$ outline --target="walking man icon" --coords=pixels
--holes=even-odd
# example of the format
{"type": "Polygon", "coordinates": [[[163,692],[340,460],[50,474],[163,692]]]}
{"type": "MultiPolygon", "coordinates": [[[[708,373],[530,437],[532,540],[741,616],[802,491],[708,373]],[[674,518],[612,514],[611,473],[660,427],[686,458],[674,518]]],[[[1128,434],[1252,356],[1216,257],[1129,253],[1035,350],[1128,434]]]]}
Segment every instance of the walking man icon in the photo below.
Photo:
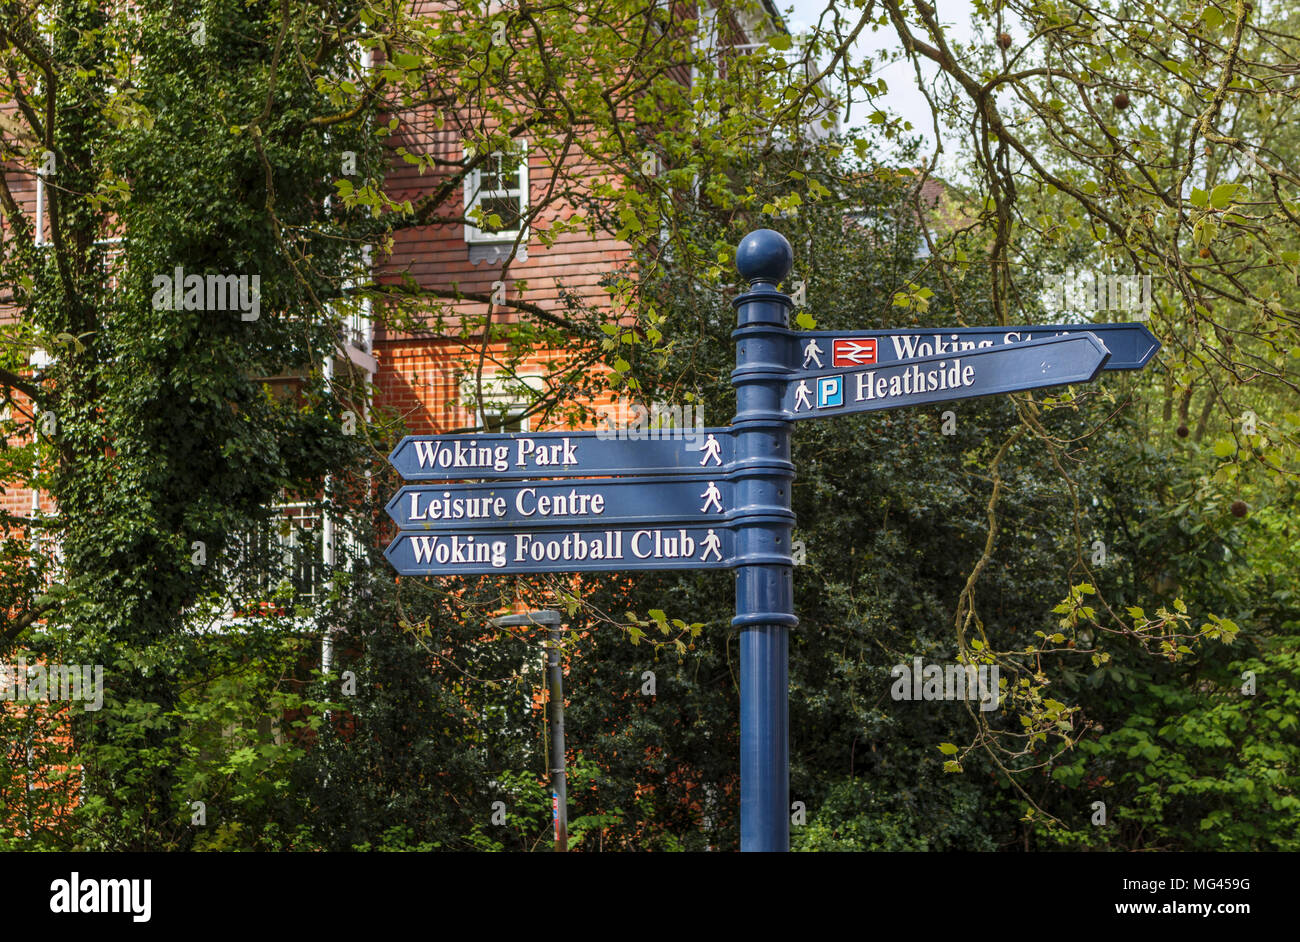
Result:
{"type": "Polygon", "coordinates": [[[805,346],[804,350],[803,369],[809,368],[810,362],[815,362],[816,368],[823,368],[823,364],[821,359],[821,355],[824,351],[819,347],[815,338],[811,338],[805,346]]]}
{"type": "Polygon", "coordinates": [[[714,558],[719,561],[722,559],[720,551],[721,539],[713,529],[709,529],[704,540],[702,542],[703,549],[700,557],[700,561],[708,560],[710,551],[714,554],[714,558]]]}
{"type": "Polygon", "coordinates": [[[705,503],[701,508],[701,512],[708,512],[711,503],[716,508],[716,512],[725,512],[720,499],[721,494],[715,482],[709,481],[705,492],[699,496],[705,499],[705,503]]]}
{"type": "Polygon", "coordinates": [[[703,451],[704,453],[700,462],[701,467],[706,465],[711,457],[716,465],[721,465],[721,447],[714,434],[708,434],[703,451]]]}
{"type": "Polygon", "coordinates": [[[812,404],[810,398],[810,389],[806,382],[801,380],[796,388],[795,412],[803,408],[812,409],[812,404]]]}

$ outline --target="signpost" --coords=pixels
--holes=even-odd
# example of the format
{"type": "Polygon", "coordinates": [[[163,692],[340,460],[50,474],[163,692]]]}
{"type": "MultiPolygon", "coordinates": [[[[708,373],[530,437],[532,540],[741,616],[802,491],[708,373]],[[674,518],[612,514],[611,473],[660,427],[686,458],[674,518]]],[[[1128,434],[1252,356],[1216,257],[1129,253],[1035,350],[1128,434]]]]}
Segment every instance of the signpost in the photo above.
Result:
{"type": "Polygon", "coordinates": [[[795,332],[788,327],[792,300],[777,288],[794,264],[789,242],[772,230],[758,230],[740,242],[736,266],[751,288],[732,302],[737,312],[735,386],[738,409],[729,427],[683,432],[669,439],[618,440],[592,431],[406,437],[389,458],[406,481],[449,482],[403,487],[386,508],[401,530],[384,554],[401,574],[451,576],[518,573],[730,568],[736,571],[735,627],[740,628],[741,850],[788,850],[788,632],[799,624],[793,610],[791,427],[796,421],[1090,382],[1104,369],[1140,370],[1159,350],[1159,343],[1142,324],[795,332]]]}

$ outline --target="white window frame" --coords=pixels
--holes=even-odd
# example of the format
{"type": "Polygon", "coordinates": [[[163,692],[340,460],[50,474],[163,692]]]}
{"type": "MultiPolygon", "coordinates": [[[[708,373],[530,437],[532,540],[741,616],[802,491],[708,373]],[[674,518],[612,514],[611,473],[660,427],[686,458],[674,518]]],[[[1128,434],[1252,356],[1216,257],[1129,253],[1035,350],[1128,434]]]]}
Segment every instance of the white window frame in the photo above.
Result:
{"type": "Polygon", "coordinates": [[[531,416],[525,415],[544,391],[545,381],[543,375],[511,374],[504,372],[490,375],[485,374],[482,380],[483,402],[476,402],[476,384],[472,372],[461,379],[461,402],[474,413],[476,428],[482,432],[495,432],[499,426],[518,418],[521,433],[531,431],[531,416]]]}
{"type": "Polygon", "coordinates": [[[494,434],[506,431],[524,433],[532,431],[531,426],[531,417],[523,414],[528,410],[528,405],[523,403],[513,403],[491,411],[486,414],[480,409],[476,411],[475,420],[478,432],[494,434]],[[506,430],[506,426],[515,424],[516,419],[519,428],[506,430]]]}
{"type": "MultiPolygon", "coordinates": [[[[526,217],[530,206],[529,156],[527,140],[521,138],[514,140],[520,159],[518,189],[482,190],[481,185],[482,171],[477,168],[466,175],[464,183],[464,203],[466,219],[464,241],[470,245],[521,241],[526,244],[529,237],[526,223],[522,228],[492,232],[482,231],[471,222],[471,214],[484,199],[518,199],[521,220],[526,217]]],[[[465,161],[470,160],[474,154],[473,148],[466,148],[464,152],[465,161]]],[[[494,151],[489,159],[506,155],[501,151],[494,151]]]]}

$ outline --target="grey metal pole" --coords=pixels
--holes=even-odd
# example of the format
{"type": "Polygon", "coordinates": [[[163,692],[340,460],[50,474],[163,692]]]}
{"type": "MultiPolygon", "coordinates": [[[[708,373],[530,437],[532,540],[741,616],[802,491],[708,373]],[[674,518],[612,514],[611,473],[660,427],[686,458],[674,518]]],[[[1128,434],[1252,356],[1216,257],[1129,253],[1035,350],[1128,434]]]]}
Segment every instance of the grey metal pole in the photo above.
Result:
{"type": "Polygon", "coordinates": [[[560,656],[562,633],[562,616],[557,610],[538,610],[490,619],[491,626],[500,628],[539,625],[548,627],[548,643],[544,662],[548,695],[548,721],[551,746],[548,765],[551,779],[555,850],[559,852],[567,852],[567,802],[566,757],[564,739],[563,692],[562,670],[560,656]]]}
{"type": "Polygon", "coordinates": [[[560,656],[561,640],[561,628],[558,624],[551,627],[550,634],[551,643],[548,652],[547,674],[551,749],[551,766],[555,848],[557,852],[567,852],[567,795],[563,684],[560,656]]]}

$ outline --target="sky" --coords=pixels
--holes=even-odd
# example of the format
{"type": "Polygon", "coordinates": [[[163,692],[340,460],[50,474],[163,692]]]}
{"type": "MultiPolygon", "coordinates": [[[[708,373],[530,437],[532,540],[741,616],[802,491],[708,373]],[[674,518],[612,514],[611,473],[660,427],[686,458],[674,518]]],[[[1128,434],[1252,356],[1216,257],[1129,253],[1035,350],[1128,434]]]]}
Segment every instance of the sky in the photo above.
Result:
{"type": "MultiPolygon", "coordinates": [[[[926,153],[933,153],[934,137],[929,106],[919,90],[914,66],[908,62],[897,62],[884,66],[877,65],[876,75],[885,79],[889,89],[883,100],[885,109],[911,121],[915,130],[924,137],[926,153]]],[[[797,35],[815,25],[825,8],[836,0],[796,0],[792,3],[777,0],[791,33],[797,35]]],[[[950,28],[949,34],[954,40],[965,41],[972,37],[969,15],[969,0],[938,0],[939,16],[942,23],[950,28]]],[[[867,57],[875,57],[881,50],[896,51],[899,47],[897,35],[891,28],[872,32],[868,26],[859,38],[852,55],[855,65],[867,57]]],[[[865,121],[868,109],[856,105],[851,118],[851,124],[857,125],[865,121]]],[[[861,11],[847,4],[841,4],[842,16],[855,22],[861,11]]],[[[936,68],[923,62],[922,72],[928,80],[935,74],[936,68]]],[[[950,156],[953,148],[947,148],[946,156],[950,156]]]]}

